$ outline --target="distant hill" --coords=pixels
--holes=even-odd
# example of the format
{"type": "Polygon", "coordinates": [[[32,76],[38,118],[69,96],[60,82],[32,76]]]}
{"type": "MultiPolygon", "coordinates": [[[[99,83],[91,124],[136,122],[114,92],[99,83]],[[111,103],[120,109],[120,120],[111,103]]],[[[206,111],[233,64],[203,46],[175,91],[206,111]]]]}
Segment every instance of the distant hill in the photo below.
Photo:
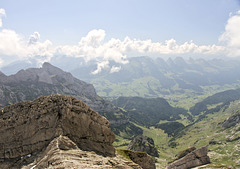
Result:
{"type": "Polygon", "coordinates": [[[171,121],[175,121],[181,119],[180,115],[186,116],[187,118],[191,119],[191,117],[187,112],[185,109],[172,107],[165,99],[161,98],[151,98],[131,97],[120,97],[117,99],[112,101],[112,102],[115,106],[120,107],[127,111],[129,115],[130,120],[140,125],[147,126],[147,127],[155,125],[161,120],[171,121]]]}
{"type": "MultiPolygon", "coordinates": [[[[164,60],[159,57],[155,59],[145,56],[128,58],[128,64],[121,64],[113,61],[109,61],[109,64],[101,68],[101,70],[97,73],[92,73],[99,68],[98,67],[99,63],[94,61],[86,62],[81,58],[69,58],[65,56],[59,56],[53,59],[49,62],[66,71],[71,72],[76,77],[94,85],[99,95],[105,97],[133,96],[148,97],[153,97],[172,96],[173,94],[182,95],[186,94],[199,95],[209,93],[209,91],[221,91],[239,86],[240,74],[240,60],[234,60],[212,59],[211,60],[197,59],[189,59],[187,60],[180,57],[177,57],[173,59],[164,60]]],[[[30,63],[26,61],[27,62],[20,62],[9,65],[4,65],[6,66],[0,69],[7,74],[12,73],[18,69],[23,68],[28,68],[30,63]]],[[[33,67],[36,63],[32,63],[33,67]]]]}
{"type": "Polygon", "coordinates": [[[223,105],[232,101],[240,99],[240,89],[236,89],[234,90],[228,90],[221,92],[215,94],[206,98],[200,102],[196,103],[193,107],[190,108],[190,112],[194,115],[199,115],[202,111],[202,113],[206,113],[206,112],[210,111],[211,108],[209,108],[210,106],[219,105],[223,105]]]}
{"type": "Polygon", "coordinates": [[[156,97],[175,94],[192,93],[197,95],[207,93],[207,89],[221,88],[225,85],[239,84],[240,76],[240,61],[214,59],[210,60],[198,59],[194,60],[194,59],[185,60],[180,57],[173,59],[170,58],[166,61],[160,58],[153,59],[145,56],[143,57],[137,57],[129,58],[129,63],[125,64],[121,64],[111,61],[108,67],[104,68],[99,74],[91,74],[97,67],[96,63],[90,63],[79,66],[70,71],[77,77],[93,84],[96,88],[99,95],[106,97],[130,96],[151,97],[156,97]],[[111,73],[111,67],[119,67],[118,71],[111,73]]]}

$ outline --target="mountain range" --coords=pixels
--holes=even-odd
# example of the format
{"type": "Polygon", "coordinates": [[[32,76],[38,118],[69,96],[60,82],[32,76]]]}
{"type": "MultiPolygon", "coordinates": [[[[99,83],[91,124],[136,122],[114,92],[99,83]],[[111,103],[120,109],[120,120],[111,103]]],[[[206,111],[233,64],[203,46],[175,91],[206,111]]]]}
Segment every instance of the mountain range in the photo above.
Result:
{"type": "MultiPolygon", "coordinates": [[[[8,76],[1,72],[0,75],[0,108],[25,100],[33,100],[40,96],[56,94],[70,95],[80,99],[86,103],[94,110],[105,116],[110,121],[112,130],[116,135],[116,142],[113,144],[117,147],[126,147],[130,140],[136,136],[141,134],[153,138],[159,151],[160,158],[167,159],[167,161],[173,160],[174,155],[178,152],[192,146],[199,147],[210,145],[210,156],[213,160],[213,165],[227,167],[231,167],[230,160],[236,166],[240,165],[236,155],[239,151],[239,106],[239,89],[232,89],[217,93],[219,87],[223,86],[222,90],[226,88],[236,88],[238,85],[238,75],[235,71],[240,69],[236,66],[240,63],[231,61],[205,61],[201,61],[203,70],[209,75],[204,86],[203,84],[198,86],[202,90],[196,90],[192,88],[181,89],[184,95],[188,95],[189,92],[204,96],[193,106],[187,105],[186,108],[173,107],[167,100],[156,95],[144,95],[148,97],[120,97],[107,100],[99,96],[92,85],[76,78],[70,73],[64,71],[48,63],[44,63],[41,68],[29,68],[25,70],[21,70],[14,74],[8,76]],[[222,79],[216,80],[220,76],[221,72],[229,73],[228,77],[223,76],[222,79]],[[211,90],[215,94],[202,95],[206,92],[211,90]],[[216,153],[219,159],[222,159],[222,163],[215,157],[216,153]],[[218,150],[224,148],[224,153],[218,150]],[[188,144],[184,143],[188,139],[188,144]]],[[[163,79],[167,77],[167,81],[176,83],[173,88],[169,87],[167,95],[174,97],[179,91],[179,85],[176,78],[180,78],[184,79],[184,74],[190,70],[197,71],[191,63],[184,61],[182,71],[176,65],[180,65],[176,60],[182,61],[184,60],[178,58],[174,60],[163,61],[168,65],[163,69],[168,70],[164,74],[160,74],[163,79]],[[170,69],[170,63],[175,65],[170,69]]],[[[147,62],[147,60],[153,60],[146,57],[141,57],[144,61],[141,65],[137,64],[141,59],[135,57],[137,67],[143,70],[149,70],[138,73],[133,70],[128,72],[129,76],[121,75],[126,79],[122,82],[119,74],[118,82],[111,80],[114,89],[114,83],[121,85],[131,83],[130,78],[133,73],[136,78],[145,80],[149,80],[144,72],[151,72],[150,70],[161,67],[154,67],[156,60],[152,62],[147,62]],[[148,65],[143,69],[144,64],[148,65]]],[[[97,75],[89,74],[105,81],[107,77],[114,74],[104,70],[97,75]]],[[[146,93],[150,90],[145,90],[140,89],[142,93],[146,93]]],[[[122,66],[120,71],[115,73],[120,73],[125,69],[122,66]]],[[[120,92],[126,92],[124,86],[120,92]]],[[[157,77],[157,73],[149,79],[157,77]]],[[[189,95],[190,100],[194,98],[194,96],[189,95]]],[[[138,84],[134,89],[138,91],[138,84]]],[[[178,97],[175,101],[182,101],[178,97]]],[[[151,92],[158,92],[158,89],[151,92]]],[[[106,87],[103,82],[102,87],[106,87]]],[[[87,75],[84,71],[81,73],[87,75]]],[[[191,62],[197,62],[196,60],[191,62]]]]}
{"type": "MultiPolygon", "coordinates": [[[[128,58],[128,63],[123,64],[112,61],[101,63],[93,61],[86,62],[83,58],[69,58],[65,56],[59,56],[50,60],[50,63],[70,73],[77,78],[94,85],[98,94],[103,97],[135,96],[146,97],[159,97],[170,98],[173,100],[178,100],[177,98],[187,94],[191,96],[197,96],[211,93],[212,94],[229,89],[233,89],[239,87],[240,76],[238,72],[240,71],[240,61],[232,59],[195,59],[189,58],[188,60],[181,57],[177,57],[173,59],[164,60],[160,57],[155,59],[145,56],[128,58]],[[173,95],[176,96],[174,99],[173,95]]],[[[8,75],[16,73],[19,69],[25,69],[31,67],[37,67],[37,62],[33,60],[21,61],[12,63],[1,68],[1,71],[8,75]]]]}

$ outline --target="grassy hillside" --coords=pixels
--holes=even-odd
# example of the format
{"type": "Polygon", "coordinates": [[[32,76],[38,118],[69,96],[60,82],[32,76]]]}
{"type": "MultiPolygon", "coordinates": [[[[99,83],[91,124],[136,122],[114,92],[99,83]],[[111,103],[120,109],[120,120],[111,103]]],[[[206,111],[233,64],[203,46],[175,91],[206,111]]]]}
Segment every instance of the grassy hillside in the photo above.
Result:
{"type": "Polygon", "coordinates": [[[209,155],[211,160],[213,164],[231,167],[232,166],[236,166],[240,167],[240,162],[239,158],[240,152],[240,123],[237,124],[229,128],[224,128],[223,125],[224,121],[240,111],[240,100],[232,102],[228,105],[223,106],[218,112],[213,112],[213,114],[209,114],[204,118],[196,123],[187,127],[181,132],[176,136],[170,140],[169,144],[175,143],[176,147],[170,150],[177,152],[176,151],[182,150],[188,147],[194,146],[199,147],[209,145],[209,155]]]}
{"type": "MultiPolygon", "coordinates": [[[[239,121],[235,124],[229,122],[230,126],[225,124],[231,119],[239,119],[240,113],[240,100],[231,101],[225,98],[233,98],[237,92],[227,91],[212,96],[207,98],[206,100],[210,100],[208,105],[204,100],[201,102],[207,104],[206,109],[197,116],[196,121],[190,124],[186,125],[186,127],[180,126],[174,121],[160,120],[160,122],[155,125],[149,126],[139,124],[141,123],[137,123],[131,122],[136,126],[142,129],[144,135],[153,138],[154,141],[159,151],[159,158],[157,159],[159,168],[164,168],[167,164],[169,162],[175,159],[177,154],[182,151],[190,147],[194,147],[199,148],[203,146],[208,146],[209,151],[208,155],[210,156],[211,162],[207,167],[214,168],[236,168],[240,167],[240,162],[239,158],[240,152],[240,125],[239,121]],[[169,134],[168,131],[175,127],[173,126],[177,126],[181,130],[173,134],[169,134]],[[211,97],[213,100],[218,96],[219,100],[211,101],[211,97]],[[163,123],[165,128],[156,128],[162,125],[163,123]]],[[[115,144],[116,147],[126,148],[130,140],[126,139],[122,139],[122,137],[117,137],[117,141],[115,144]]],[[[127,102],[123,102],[117,103],[129,109],[132,108],[137,105],[133,104],[132,98],[127,102]],[[131,105],[127,105],[127,103],[131,105]]],[[[182,117],[180,120],[176,120],[183,124],[184,119],[182,117]]],[[[139,101],[139,106],[145,107],[143,103],[139,101]]],[[[148,113],[146,112],[146,113],[148,117],[148,113]]]]}

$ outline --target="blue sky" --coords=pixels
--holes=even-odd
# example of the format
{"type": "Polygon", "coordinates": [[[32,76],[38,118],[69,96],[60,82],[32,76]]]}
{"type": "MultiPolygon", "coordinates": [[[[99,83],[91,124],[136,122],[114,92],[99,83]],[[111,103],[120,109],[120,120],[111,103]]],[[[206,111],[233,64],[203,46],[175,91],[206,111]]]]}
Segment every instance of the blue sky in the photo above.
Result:
{"type": "MultiPolygon", "coordinates": [[[[109,55],[116,55],[117,60],[122,62],[127,59],[128,55],[135,53],[141,53],[138,55],[149,55],[197,53],[204,54],[214,53],[228,55],[227,49],[222,49],[234,42],[234,47],[239,49],[235,39],[231,40],[231,33],[227,33],[226,27],[230,19],[235,16],[239,17],[240,4],[240,0],[100,0],[20,0],[1,0],[0,5],[0,9],[4,10],[0,16],[2,23],[0,30],[0,55],[1,63],[7,60],[22,59],[26,57],[34,57],[33,55],[39,55],[48,60],[56,54],[72,55],[74,57],[86,57],[86,61],[98,57],[98,60],[106,60],[114,57],[109,55]],[[24,52],[21,48],[24,43],[28,43],[30,37],[35,38],[37,43],[28,48],[28,52],[24,52]],[[102,51],[94,55],[92,52],[94,47],[102,51]],[[116,46],[110,51],[102,48],[116,46]],[[2,42],[10,37],[10,39],[5,43],[2,42]],[[8,46],[5,44],[17,44],[8,46]],[[13,56],[17,52],[19,56],[13,56]],[[110,41],[113,37],[114,41],[110,41]],[[14,53],[14,50],[19,50],[14,53]]],[[[237,25],[240,19],[236,17],[230,27],[230,31],[237,31],[232,28],[237,25]]]]}
{"type": "Polygon", "coordinates": [[[43,40],[49,39],[56,44],[73,44],[78,42],[82,36],[86,35],[91,29],[101,29],[105,30],[108,38],[114,37],[122,39],[127,36],[139,39],[151,39],[154,41],[162,41],[173,38],[180,42],[192,40],[199,44],[208,44],[217,43],[219,35],[224,31],[224,27],[231,12],[236,12],[239,8],[238,0],[100,0],[67,0],[7,0],[1,0],[1,8],[5,9],[7,16],[4,20],[4,28],[12,29],[19,33],[23,34],[27,36],[36,31],[40,33],[43,40]]]}

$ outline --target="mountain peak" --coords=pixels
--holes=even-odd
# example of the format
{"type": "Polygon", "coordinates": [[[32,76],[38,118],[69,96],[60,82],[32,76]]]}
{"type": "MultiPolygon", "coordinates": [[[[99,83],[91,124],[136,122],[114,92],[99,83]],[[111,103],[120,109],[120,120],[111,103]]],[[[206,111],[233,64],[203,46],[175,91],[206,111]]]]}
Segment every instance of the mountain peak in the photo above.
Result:
{"type": "Polygon", "coordinates": [[[42,66],[42,69],[46,71],[52,75],[57,75],[62,74],[65,72],[59,68],[54,66],[51,64],[47,62],[44,62],[42,66]]]}

